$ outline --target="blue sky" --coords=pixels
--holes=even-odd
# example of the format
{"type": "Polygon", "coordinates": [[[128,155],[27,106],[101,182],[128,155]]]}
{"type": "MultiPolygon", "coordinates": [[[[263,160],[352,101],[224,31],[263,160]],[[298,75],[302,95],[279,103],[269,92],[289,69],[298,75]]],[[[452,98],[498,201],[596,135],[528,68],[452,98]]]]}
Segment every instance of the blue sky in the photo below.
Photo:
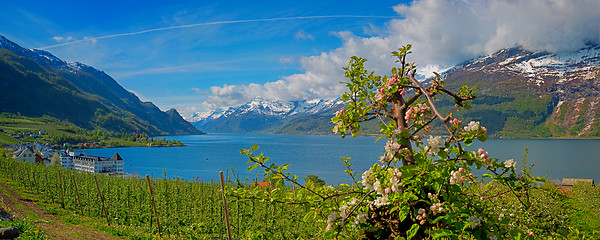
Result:
{"type": "Polygon", "coordinates": [[[532,50],[571,51],[584,46],[586,42],[599,42],[600,1],[536,0],[527,1],[495,0],[454,1],[450,0],[386,1],[108,1],[5,1],[0,16],[0,34],[24,47],[44,49],[69,62],[77,61],[96,67],[114,77],[122,86],[138,95],[142,100],[151,101],[164,110],[175,108],[183,114],[242,104],[257,96],[282,100],[333,98],[343,92],[343,68],[353,54],[367,57],[370,69],[386,75],[393,63],[389,53],[404,44],[413,43],[415,53],[412,60],[417,61],[423,75],[429,75],[431,71],[444,69],[465,60],[494,52],[502,48],[520,45],[532,50]]]}

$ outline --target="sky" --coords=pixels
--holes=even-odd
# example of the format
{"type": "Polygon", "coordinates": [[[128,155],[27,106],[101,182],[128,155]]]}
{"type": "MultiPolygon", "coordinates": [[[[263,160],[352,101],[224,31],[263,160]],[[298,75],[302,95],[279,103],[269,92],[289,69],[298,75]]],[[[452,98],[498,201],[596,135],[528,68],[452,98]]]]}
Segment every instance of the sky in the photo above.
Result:
{"type": "Polygon", "coordinates": [[[588,43],[600,43],[600,0],[494,0],[338,1],[309,0],[299,1],[206,1],[202,0],[182,1],[110,1],[85,1],[10,0],[3,1],[0,13],[0,34],[26,48],[43,49],[68,62],[80,62],[94,67],[107,73],[126,89],[134,93],[143,101],[151,101],[164,111],[174,107],[183,115],[243,104],[256,97],[284,100],[332,99],[344,93],[344,72],[342,68],[348,64],[351,56],[367,57],[367,69],[381,75],[388,74],[395,63],[390,53],[403,45],[412,44],[414,50],[408,59],[417,63],[420,75],[431,76],[433,71],[441,71],[467,60],[493,53],[504,48],[520,46],[533,51],[565,52],[578,50],[588,43]]]}

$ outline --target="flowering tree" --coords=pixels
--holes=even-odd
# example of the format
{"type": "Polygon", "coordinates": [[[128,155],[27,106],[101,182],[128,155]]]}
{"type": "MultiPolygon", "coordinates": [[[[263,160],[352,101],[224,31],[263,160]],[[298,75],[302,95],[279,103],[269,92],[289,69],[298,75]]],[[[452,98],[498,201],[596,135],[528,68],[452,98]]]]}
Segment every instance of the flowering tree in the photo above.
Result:
{"type": "Polygon", "coordinates": [[[503,161],[491,158],[486,150],[481,148],[476,151],[466,151],[463,145],[469,145],[476,139],[483,142],[487,139],[486,128],[473,121],[465,125],[449,113],[444,115],[435,106],[438,96],[447,95],[453,99],[457,110],[470,108],[469,100],[474,99],[474,89],[464,86],[456,93],[446,89],[438,74],[426,87],[415,79],[416,65],[405,60],[410,51],[411,44],[391,53],[397,58],[398,67],[392,68],[391,76],[378,76],[364,68],[365,58],[353,57],[346,69],[348,91],[341,97],[348,105],[331,119],[335,125],[332,130],[344,137],[348,134],[354,137],[361,131],[361,124],[368,121],[380,121],[381,138],[386,138],[384,154],[357,179],[348,158],[342,159],[354,184],[342,184],[336,187],[319,187],[310,182],[304,185],[297,182],[298,177],[286,172],[287,166],[267,165],[268,157],[252,155],[258,146],[240,152],[249,157],[250,169],[261,166],[271,179],[283,179],[298,187],[295,191],[276,190],[267,191],[257,188],[250,190],[237,189],[232,193],[246,197],[265,198],[283,202],[308,205],[316,211],[304,217],[306,221],[323,221],[323,230],[319,236],[330,238],[336,237],[378,239],[417,239],[446,237],[487,239],[516,238],[527,233],[509,225],[508,220],[501,218],[488,203],[500,195],[512,194],[524,208],[529,207],[527,192],[535,183],[544,179],[531,177],[529,168],[524,168],[519,175],[516,163],[512,160],[503,161]],[[435,120],[440,122],[445,136],[426,136],[435,120]],[[486,195],[487,190],[503,186],[507,191],[486,195]],[[472,169],[481,169],[486,172],[480,176],[473,174],[472,169]]]}

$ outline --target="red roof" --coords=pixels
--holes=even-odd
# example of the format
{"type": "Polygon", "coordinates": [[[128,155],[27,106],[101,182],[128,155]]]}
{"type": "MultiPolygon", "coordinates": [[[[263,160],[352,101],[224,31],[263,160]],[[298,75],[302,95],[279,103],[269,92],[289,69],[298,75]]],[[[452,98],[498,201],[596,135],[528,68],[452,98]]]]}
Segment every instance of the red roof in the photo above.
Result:
{"type": "Polygon", "coordinates": [[[262,187],[269,187],[270,185],[270,183],[263,181],[256,181],[258,182],[254,182],[250,185],[254,185],[256,184],[262,187]]]}

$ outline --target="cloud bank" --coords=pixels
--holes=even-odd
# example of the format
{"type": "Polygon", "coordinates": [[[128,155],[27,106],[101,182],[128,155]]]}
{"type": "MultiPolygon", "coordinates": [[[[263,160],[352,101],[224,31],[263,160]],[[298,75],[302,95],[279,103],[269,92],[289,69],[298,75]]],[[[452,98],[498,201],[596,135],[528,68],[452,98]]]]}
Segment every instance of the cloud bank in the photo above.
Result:
{"type": "Polygon", "coordinates": [[[413,44],[413,53],[409,58],[420,66],[419,74],[430,75],[432,71],[439,70],[476,57],[493,53],[504,48],[521,46],[528,50],[556,52],[573,51],[584,47],[588,43],[600,43],[600,12],[600,1],[596,0],[475,0],[471,1],[449,0],[419,0],[407,5],[398,5],[393,8],[401,18],[390,20],[385,29],[378,29],[379,35],[370,37],[359,37],[349,32],[339,32],[335,33],[343,42],[341,47],[318,55],[299,58],[304,73],[284,77],[278,80],[261,85],[255,84],[214,86],[210,88],[210,94],[203,104],[205,109],[214,109],[219,107],[240,105],[258,96],[280,100],[335,98],[346,90],[340,82],[345,80],[342,67],[347,65],[351,56],[360,56],[368,59],[367,68],[380,74],[388,74],[394,62],[389,53],[408,43],[413,44]]]}

